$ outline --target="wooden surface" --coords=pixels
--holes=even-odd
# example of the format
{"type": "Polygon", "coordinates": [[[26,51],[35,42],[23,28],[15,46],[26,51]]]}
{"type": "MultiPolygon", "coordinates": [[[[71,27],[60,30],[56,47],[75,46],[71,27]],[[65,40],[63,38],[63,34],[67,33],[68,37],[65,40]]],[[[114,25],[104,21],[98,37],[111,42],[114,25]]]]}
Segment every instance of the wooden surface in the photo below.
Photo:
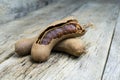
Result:
{"type": "Polygon", "coordinates": [[[61,0],[56,3],[49,4],[49,5],[30,13],[24,17],[22,17],[0,25],[0,80],[120,80],[120,53],[119,55],[120,49],[120,36],[119,38],[120,30],[120,1],[115,1],[111,0],[107,1],[98,0],[94,1],[76,0],[77,1],[71,0],[61,0]],[[83,25],[84,24],[91,22],[94,24],[94,27],[88,29],[86,34],[82,37],[80,38],[86,43],[87,53],[82,55],[78,58],[73,58],[75,57],[65,54],[56,52],[52,52],[52,53],[49,60],[43,63],[36,63],[31,60],[30,56],[20,57],[14,53],[14,43],[19,39],[25,37],[31,37],[36,35],[46,28],[44,27],[54,21],[58,20],[71,15],[77,17],[79,22],[83,25]]]}
{"type": "Polygon", "coordinates": [[[104,72],[103,79],[104,80],[115,80],[113,79],[119,80],[120,78],[120,12],[119,15],[118,22],[117,22],[115,31],[111,45],[111,47],[109,51],[110,51],[109,54],[106,67],[104,72]]]}
{"type": "Polygon", "coordinates": [[[0,0],[0,24],[5,24],[3,23],[9,22],[15,19],[19,19],[18,18],[26,16],[27,14],[31,12],[39,9],[51,3],[56,2],[58,1],[56,0],[28,0],[30,1],[22,0],[0,0]]]}

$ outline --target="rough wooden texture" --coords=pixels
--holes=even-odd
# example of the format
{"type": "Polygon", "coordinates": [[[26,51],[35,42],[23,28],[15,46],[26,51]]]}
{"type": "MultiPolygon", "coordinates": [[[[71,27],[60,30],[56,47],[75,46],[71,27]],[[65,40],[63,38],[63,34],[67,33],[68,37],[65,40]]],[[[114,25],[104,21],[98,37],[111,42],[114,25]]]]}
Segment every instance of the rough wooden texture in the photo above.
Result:
{"type": "Polygon", "coordinates": [[[115,26],[118,18],[119,10],[119,5],[115,3],[117,2],[112,1],[106,2],[99,0],[89,2],[78,0],[74,1],[74,0],[64,0],[54,4],[51,4],[39,10],[32,13],[30,13],[25,17],[8,23],[3,25],[0,25],[0,80],[101,80],[104,75],[106,76],[105,74],[103,75],[104,69],[109,51],[111,42],[112,42],[112,38],[114,31],[115,26]],[[89,28],[87,32],[82,38],[86,43],[87,50],[87,54],[82,54],[79,58],[75,58],[72,56],[63,53],[59,53],[53,52],[52,53],[49,60],[43,63],[35,63],[31,60],[30,56],[22,57],[17,56],[19,55],[14,54],[14,43],[19,39],[23,37],[30,37],[35,35],[45,29],[44,25],[45,26],[54,21],[70,15],[77,17],[80,23],[83,24],[90,22],[94,23],[95,28],[89,28]]]}
{"type": "Polygon", "coordinates": [[[103,80],[120,80],[120,15],[119,13],[119,17],[116,27],[113,39],[110,50],[107,63],[103,76],[103,80]]]}
{"type": "Polygon", "coordinates": [[[47,5],[53,2],[54,1],[55,2],[58,0],[28,0],[30,1],[22,0],[0,0],[0,24],[5,24],[3,23],[9,22],[16,19],[24,16],[31,12],[41,8],[42,7],[47,5]]]}

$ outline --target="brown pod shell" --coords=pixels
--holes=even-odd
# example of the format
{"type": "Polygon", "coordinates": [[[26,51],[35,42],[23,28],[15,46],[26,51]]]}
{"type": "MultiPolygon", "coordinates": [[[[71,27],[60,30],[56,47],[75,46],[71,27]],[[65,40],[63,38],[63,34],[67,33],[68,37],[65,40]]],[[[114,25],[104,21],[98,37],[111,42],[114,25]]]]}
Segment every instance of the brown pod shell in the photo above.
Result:
{"type": "MultiPolygon", "coordinates": [[[[53,51],[60,51],[65,52],[72,55],[76,56],[80,56],[81,54],[85,52],[85,47],[84,43],[81,39],[75,38],[71,38],[67,39],[60,41],[61,42],[56,45],[55,46],[53,49],[53,51]]],[[[17,54],[21,56],[25,56],[31,53],[31,49],[34,42],[37,38],[38,37],[35,37],[31,38],[25,38],[20,40],[16,42],[15,46],[15,50],[17,54]]]]}
{"type": "Polygon", "coordinates": [[[38,38],[34,43],[32,47],[31,54],[34,61],[39,61],[37,62],[46,61],[49,57],[50,53],[54,46],[62,40],[66,39],[67,38],[76,37],[84,34],[85,32],[85,30],[81,27],[76,19],[72,17],[68,18],[66,18],[62,20],[56,22],[47,27],[39,36],[38,38]],[[45,36],[49,34],[50,31],[53,31],[59,28],[65,28],[65,25],[67,29],[63,30],[63,34],[62,32],[61,35],[58,35],[58,32],[56,37],[50,36],[49,39],[50,37],[50,41],[46,40],[45,44],[43,41],[46,37],[45,36]],[[71,28],[73,29],[72,30],[70,29],[69,29],[71,24],[75,26],[71,28]],[[68,32],[67,30],[68,28],[68,32]]]}
{"type": "Polygon", "coordinates": [[[76,38],[70,38],[65,40],[64,40],[57,44],[53,49],[55,51],[60,51],[65,52],[71,55],[73,55],[77,57],[81,55],[83,53],[85,53],[85,46],[84,42],[80,39],[76,38]]]}
{"type": "Polygon", "coordinates": [[[33,37],[35,38],[25,38],[18,40],[15,44],[15,52],[20,56],[24,56],[30,54],[31,49],[34,42],[37,38],[38,37],[33,37]]]}

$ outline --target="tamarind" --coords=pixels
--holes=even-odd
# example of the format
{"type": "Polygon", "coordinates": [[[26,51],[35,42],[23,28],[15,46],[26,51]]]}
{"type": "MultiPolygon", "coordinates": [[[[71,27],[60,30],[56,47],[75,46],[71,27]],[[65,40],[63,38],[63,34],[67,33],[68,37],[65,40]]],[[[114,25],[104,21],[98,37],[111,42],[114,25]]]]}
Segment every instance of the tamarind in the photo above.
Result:
{"type": "Polygon", "coordinates": [[[42,61],[46,61],[49,57],[50,53],[54,46],[62,40],[69,38],[76,37],[84,34],[85,32],[85,30],[83,29],[75,18],[65,18],[65,19],[58,21],[50,25],[39,35],[37,40],[33,43],[31,51],[31,55],[33,60],[36,61],[40,62],[42,61]]]}
{"type": "MultiPolygon", "coordinates": [[[[81,55],[80,54],[84,53],[85,51],[85,47],[84,43],[81,39],[75,38],[68,38],[70,39],[66,39],[57,44],[53,49],[53,51],[60,51],[65,52],[72,55],[77,56],[77,57],[81,55]]],[[[31,49],[34,42],[37,38],[38,37],[34,37],[32,38],[25,38],[21,39],[15,43],[15,51],[18,55],[23,56],[25,56],[31,53],[31,49]]]]}
{"type": "Polygon", "coordinates": [[[31,38],[25,38],[18,40],[15,44],[15,52],[20,56],[24,56],[30,54],[32,46],[34,42],[37,38],[38,37],[35,37],[31,38]]]}
{"type": "Polygon", "coordinates": [[[84,42],[80,39],[76,38],[68,38],[70,39],[66,39],[57,44],[53,49],[55,51],[65,52],[71,55],[78,57],[83,53],[85,53],[85,46],[84,42]]]}

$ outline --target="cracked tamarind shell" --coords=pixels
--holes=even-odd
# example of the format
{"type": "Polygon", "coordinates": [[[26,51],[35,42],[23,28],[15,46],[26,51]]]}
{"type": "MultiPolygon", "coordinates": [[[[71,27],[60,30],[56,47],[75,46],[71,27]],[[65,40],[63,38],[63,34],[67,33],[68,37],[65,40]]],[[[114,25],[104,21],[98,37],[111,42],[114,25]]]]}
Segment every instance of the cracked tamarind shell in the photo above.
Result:
{"type": "Polygon", "coordinates": [[[39,36],[38,38],[33,44],[31,51],[31,55],[33,60],[38,62],[42,62],[47,60],[48,59],[51,52],[51,51],[56,44],[63,40],[68,38],[77,37],[84,34],[85,32],[85,31],[80,25],[77,20],[78,19],[76,19],[72,17],[67,17],[69,18],[66,18],[62,20],[57,21],[48,26],[39,36]]]}

